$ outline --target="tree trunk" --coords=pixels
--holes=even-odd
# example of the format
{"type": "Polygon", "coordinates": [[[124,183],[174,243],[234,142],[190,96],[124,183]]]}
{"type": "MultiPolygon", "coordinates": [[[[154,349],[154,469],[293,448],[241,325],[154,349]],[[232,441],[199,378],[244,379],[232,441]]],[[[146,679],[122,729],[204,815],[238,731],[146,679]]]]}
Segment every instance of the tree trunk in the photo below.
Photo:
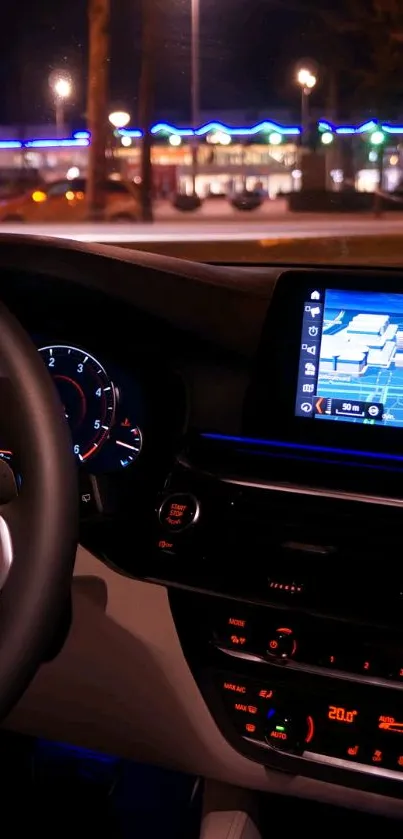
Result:
{"type": "Polygon", "coordinates": [[[384,156],[385,150],[383,142],[378,148],[378,164],[377,168],[378,172],[378,184],[377,188],[374,192],[373,211],[375,217],[380,218],[383,214],[383,208],[384,204],[383,199],[383,187],[384,165],[384,156]]]}
{"type": "Polygon", "coordinates": [[[106,148],[108,124],[107,120],[109,61],[109,44],[110,0],[88,0],[89,38],[89,60],[87,114],[88,129],[91,133],[91,144],[89,148],[89,155],[87,181],[87,215],[89,220],[98,221],[104,218],[106,193],[103,187],[106,175],[106,148]]]}
{"type": "Polygon", "coordinates": [[[154,114],[154,92],[156,49],[156,35],[158,14],[157,5],[157,0],[142,0],[142,56],[139,89],[139,119],[140,127],[143,133],[141,144],[141,203],[142,221],[147,222],[153,222],[153,185],[151,153],[152,149],[152,139],[151,130],[154,114]]]}

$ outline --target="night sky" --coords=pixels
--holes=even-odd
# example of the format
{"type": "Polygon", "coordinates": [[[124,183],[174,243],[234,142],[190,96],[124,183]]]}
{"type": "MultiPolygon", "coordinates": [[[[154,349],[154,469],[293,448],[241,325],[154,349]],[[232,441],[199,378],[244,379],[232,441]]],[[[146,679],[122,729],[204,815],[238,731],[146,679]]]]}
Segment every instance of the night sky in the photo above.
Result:
{"type": "MultiPolygon", "coordinates": [[[[284,4],[274,0],[200,0],[201,18],[201,106],[205,109],[265,109],[269,115],[271,108],[292,107],[298,114],[298,96],[293,79],[295,60],[312,53],[312,22],[295,11],[284,11],[284,4]]],[[[0,123],[40,123],[53,120],[52,102],[48,86],[48,76],[52,69],[68,69],[74,78],[75,96],[67,115],[77,128],[84,124],[87,50],[86,0],[19,0],[5,0],[1,12],[0,49],[0,123]]],[[[156,90],[156,118],[175,112],[189,120],[190,0],[160,0],[158,27],[160,42],[156,90]]],[[[132,124],[136,122],[138,81],[141,50],[140,0],[112,0],[111,47],[111,106],[124,106],[133,115],[132,124]]],[[[320,102],[320,87],[315,94],[320,102]]]]}

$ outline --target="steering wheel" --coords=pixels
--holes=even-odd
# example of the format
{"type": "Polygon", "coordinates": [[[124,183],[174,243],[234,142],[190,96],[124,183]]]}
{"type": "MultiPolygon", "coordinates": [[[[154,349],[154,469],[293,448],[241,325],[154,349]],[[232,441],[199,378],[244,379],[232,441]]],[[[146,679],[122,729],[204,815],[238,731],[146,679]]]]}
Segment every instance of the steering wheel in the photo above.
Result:
{"type": "Polygon", "coordinates": [[[61,404],[55,388],[36,348],[18,322],[4,306],[0,303],[0,439],[10,443],[16,470],[21,477],[20,491],[9,502],[0,505],[0,720],[7,714],[26,688],[45,657],[68,601],[77,542],[78,522],[77,472],[69,431],[61,404]]]}

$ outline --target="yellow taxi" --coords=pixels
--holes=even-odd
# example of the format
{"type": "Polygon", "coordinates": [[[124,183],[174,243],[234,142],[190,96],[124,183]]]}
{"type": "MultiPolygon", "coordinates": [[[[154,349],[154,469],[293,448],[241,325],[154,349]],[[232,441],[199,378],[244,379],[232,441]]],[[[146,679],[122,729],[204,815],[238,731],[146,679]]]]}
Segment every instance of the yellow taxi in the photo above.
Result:
{"type": "MultiPolygon", "coordinates": [[[[29,222],[34,223],[48,222],[73,223],[85,221],[87,211],[85,198],[86,192],[86,180],[82,178],[72,180],[65,179],[53,182],[47,186],[31,190],[24,195],[0,202],[0,222],[29,222]]],[[[135,185],[119,180],[105,180],[104,186],[105,194],[105,221],[118,222],[128,222],[140,220],[140,204],[138,190],[135,185]]]]}

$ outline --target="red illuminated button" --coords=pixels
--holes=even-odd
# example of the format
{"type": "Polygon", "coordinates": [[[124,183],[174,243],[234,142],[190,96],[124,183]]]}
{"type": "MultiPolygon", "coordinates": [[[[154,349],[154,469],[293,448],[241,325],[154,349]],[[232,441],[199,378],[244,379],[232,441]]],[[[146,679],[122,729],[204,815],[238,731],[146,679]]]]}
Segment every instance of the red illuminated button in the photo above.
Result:
{"type": "Polygon", "coordinates": [[[356,761],[360,762],[360,748],[359,744],[355,743],[347,746],[345,750],[345,757],[350,760],[356,761]]]}
{"type": "Polygon", "coordinates": [[[258,708],[255,704],[244,701],[240,698],[239,701],[235,701],[231,706],[231,707],[235,714],[241,714],[254,715],[258,714],[258,708]]]}
{"type": "Polygon", "coordinates": [[[170,533],[181,532],[197,522],[200,515],[200,507],[198,501],[193,495],[185,493],[176,493],[165,498],[160,507],[158,513],[159,520],[165,531],[170,533]]]}
{"type": "Polygon", "coordinates": [[[247,722],[244,726],[244,731],[246,736],[250,736],[256,735],[257,731],[257,725],[254,723],[247,722]]]}
{"type": "Polygon", "coordinates": [[[246,696],[248,689],[245,683],[237,681],[231,679],[227,679],[222,682],[222,690],[224,691],[224,695],[235,696],[246,696]]]}
{"type": "Polygon", "coordinates": [[[332,668],[338,668],[338,666],[340,670],[340,664],[338,658],[338,656],[333,653],[328,653],[320,660],[320,664],[322,664],[327,667],[332,668]]]}
{"type": "Polygon", "coordinates": [[[251,629],[249,620],[241,613],[235,611],[224,618],[219,629],[214,631],[214,639],[218,646],[240,652],[246,649],[251,637],[251,629]]]}
{"type": "Polygon", "coordinates": [[[274,697],[274,693],[273,689],[267,688],[263,688],[258,690],[258,698],[261,704],[270,702],[273,698],[274,697]]]}
{"type": "Polygon", "coordinates": [[[281,627],[276,629],[272,636],[269,640],[267,646],[267,653],[270,657],[274,657],[278,659],[283,659],[292,658],[295,654],[297,648],[297,644],[294,635],[293,630],[287,627],[281,627]]]}
{"type": "Polygon", "coordinates": [[[254,700],[247,697],[239,697],[226,705],[232,721],[236,729],[242,736],[260,739],[263,737],[262,731],[261,716],[259,709],[254,700]]]}

